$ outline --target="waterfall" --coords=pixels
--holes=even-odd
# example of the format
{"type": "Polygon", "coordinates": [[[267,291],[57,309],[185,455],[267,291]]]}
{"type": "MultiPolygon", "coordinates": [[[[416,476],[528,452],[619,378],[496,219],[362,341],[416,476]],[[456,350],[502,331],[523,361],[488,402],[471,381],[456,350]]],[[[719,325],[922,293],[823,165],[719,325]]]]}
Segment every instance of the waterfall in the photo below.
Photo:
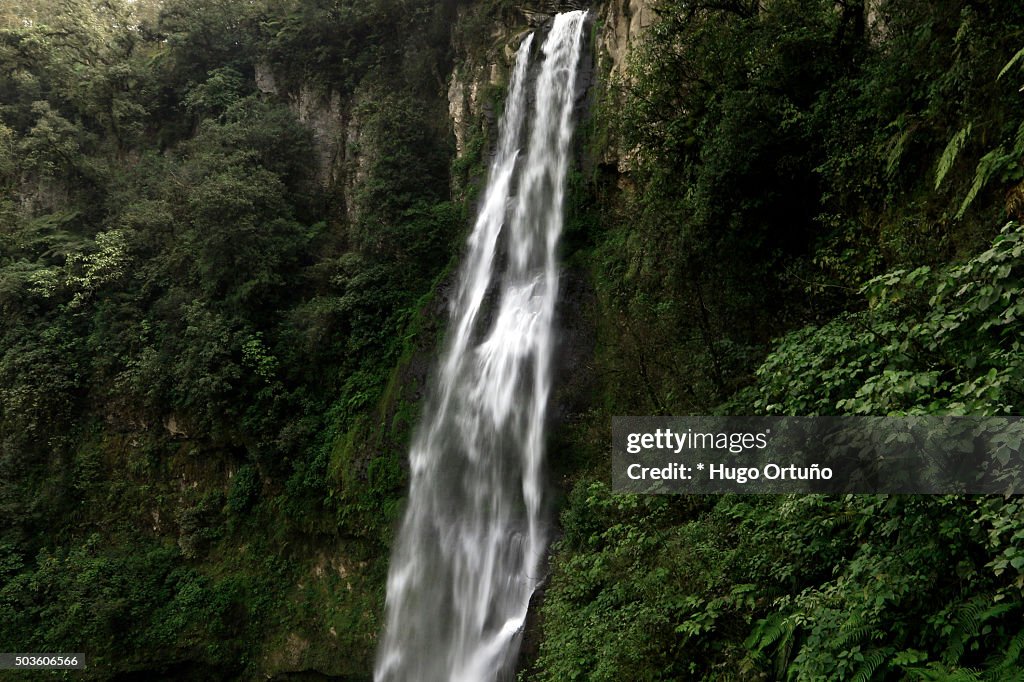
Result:
{"type": "Polygon", "coordinates": [[[411,481],[408,504],[395,544],[388,577],[384,634],[378,651],[375,679],[379,682],[483,682],[511,674],[531,596],[539,580],[547,540],[542,513],[544,426],[551,384],[552,327],[558,282],[556,249],[563,222],[562,211],[572,129],[572,114],[585,11],[558,14],[540,52],[539,74],[530,79],[533,33],[526,37],[517,53],[497,147],[452,306],[447,338],[433,391],[410,450],[411,481]]]}

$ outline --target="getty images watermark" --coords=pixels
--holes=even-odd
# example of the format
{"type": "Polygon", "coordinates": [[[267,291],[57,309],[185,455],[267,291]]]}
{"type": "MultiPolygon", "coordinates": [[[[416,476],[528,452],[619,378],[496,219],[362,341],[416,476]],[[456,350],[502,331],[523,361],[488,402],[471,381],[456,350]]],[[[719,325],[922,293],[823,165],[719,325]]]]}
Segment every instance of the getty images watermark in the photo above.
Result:
{"type": "Polygon", "coordinates": [[[613,417],[613,488],[616,492],[698,494],[741,493],[821,493],[1024,494],[1024,457],[1020,451],[1024,436],[1024,417],[712,417],[613,417]]]}

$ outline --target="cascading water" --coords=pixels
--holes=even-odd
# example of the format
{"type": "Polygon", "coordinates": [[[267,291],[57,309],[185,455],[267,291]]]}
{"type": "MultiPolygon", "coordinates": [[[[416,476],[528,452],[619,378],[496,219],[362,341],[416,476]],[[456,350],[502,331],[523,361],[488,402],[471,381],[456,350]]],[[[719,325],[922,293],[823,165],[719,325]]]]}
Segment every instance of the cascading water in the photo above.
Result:
{"type": "Polygon", "coordinates": [[[522,43],[517,54],[496,153],[452,307],[447,344],[439,366],[438,383],[410,450],[411,482],[408,505],[393,552],[387,586],[386,621],[375,672],[377,682],[483,682],[511,674],[531,596],[537,584],[546,543],[541,504],[544,424],[551,381],[552,326],[557,290],[556,248],[563,222],[562,209],[572,127],[572,112],[585,11],[558,14],[541,50],[542,61],[529,98],[532,33],[522,43]],[[520,154],[531,100],[533,104],[526,153],[520,154]],[[495,310],[485,303],[495,298],[495,310]]]}

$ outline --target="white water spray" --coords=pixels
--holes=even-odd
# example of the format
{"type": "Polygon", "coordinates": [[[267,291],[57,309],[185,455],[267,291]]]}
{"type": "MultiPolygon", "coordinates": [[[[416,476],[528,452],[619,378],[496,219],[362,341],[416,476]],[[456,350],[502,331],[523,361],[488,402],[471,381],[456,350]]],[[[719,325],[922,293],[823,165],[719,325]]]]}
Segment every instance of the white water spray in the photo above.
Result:
{"type": "Polygon", "coordinates": [[[489,179],[461,273],[435,389],[410,449],[411,481],[408,505],[395,545],[387,585],[386,620],[375,672],[376,682],[484,682],[511,675],[531,596],[539,580],[547,539],[541,515],[544,426],[551,382],[552,326],[558,285],[556,249],[563,223],[563,202],[584,11],[558,14],[543,45],[532,99],[529,78],[533,33],[525,39],[518,50],[489,179]],[[527,152],[521,153],[531,101],[527,152]]]}

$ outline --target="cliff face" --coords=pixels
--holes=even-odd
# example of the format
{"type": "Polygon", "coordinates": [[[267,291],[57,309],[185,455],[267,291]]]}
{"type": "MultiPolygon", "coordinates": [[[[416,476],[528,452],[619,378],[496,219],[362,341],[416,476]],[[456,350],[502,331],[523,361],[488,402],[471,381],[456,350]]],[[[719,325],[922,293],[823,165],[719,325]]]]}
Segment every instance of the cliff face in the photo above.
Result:
{"type": "Polygon", "coordinates": [[[613,78],[623,78],[631,46],[653,22],[654,16],[648,0],[614,0],[606,3],[599,9],[601,28],[597,38],[598,53],[608,61],[608,74],[613,78]]]}
{"type": "MultiPolygon", "coordinates": [[[[490,45],[461,43],[458,47],[458,58],[448,80],[448,98],[450,122],[457,141],[456,151],[458,156],[465,154],[468,140],[481,121],[493,122],[495,101],[487,95],[489,89],[503,88],[518,44],[528,32],[544,26],[555,11],[580,8],[572,2],[558,7],[553,2],[518,6],[513,13],[492,25],[488,34],[490,45]]],[[[609,84],[625,77],[625,69],[631,47],[651,24],[655,18],[648,0],[615,0],[595,3],[588,7],[591,14],[590,57],[582,66],[581,89],[586,90],[595,85],[602,96],[607,95],[609,84]]],[[[590,115],[590,110],[580,112],[584,118],[590,115]]]]}
{"type": "MultiPolygon", "coordinates": [[[[458,8],[451,36],[453,55],[448,73],[444,76],[445,92],[423,97],[423,105],[434,112],[447,111],[447,119],[436,124],[450,131],[454,161],[474,156],[472,160],[485,170],[484,158],[495,133],[494,129],[515,50],[527,33],[546,26],[555,12],[579,8],[576,3],[535,3],[496,13],[472,4],[458,8]]],[[[335,90],[303,81],[288,81],[269,61],[256,64],[255,78],[258,89],[266,95],[285,98],[300,121],[312,131],[317,179],[328,189],[338,192],[354,220],[355,191],[366,175],[365,169],[375,152],[368,146],[358,111],[369,93],[359,90],[345,96],[335,90]]],[[[596,84],[603,95],[607,93],[607,83],[623,78],[631,46],[655,18],[647,0],[618,0],[591,5],[591,58],[583,65],[582,90],[596,84]]],[[[582,117],[591,113],[581,110],[582,117]]]]}
{"type": "MultiPolygon", "coordinates": [[[[371,670],[382,608],[390,537],[406,488],[407,449],[444,331],[453,278],[487,173],[514,53],[529,31],[544,31],[558,11],[578,8],[571,2],[388,2],[216,3],[164,0],[143,17],[132,14],[148,3],[45,3],[46,22],[21,21],[44,6],[17,0],[12,21],[0,27],[0,187],[0,312],[0,499],[0,618],[0,641],[53,651],[71,629],[88,650],[94,680],[135,673],[170,679],[298,678],[321,674],[364,680],[371,670]],[[54,603],[84,606],[55,618],[54,603]],[[4,594],[29,594],[13,611],[4,594]]],[[[617,77],[650,12],[641,1],[593,3],[578,97],[580,127],[599,125],[609,77],[617,77]]],[[[559,397],[554,401],[555,433],[582,411],[591,370],[593,288],[580,264],[566,265],[562,285],[559,397]]],[[[618,152],[588,143],[577,136],[577,166],[618,168],[618,152]]]]}
{"type": "MultiPolygon", "coordinates": [[[[467,224],[475,211],[474,198],[484,182],[515,51],[528,32],[545,29],[555,12],[576,7],[537,3],[500,11],[477,5],[460,6],[451,33],[451,59],[441,87],[420,96],[420,105],[435,118],[432,124],[450,148],[452,168],[451,191],[454,198],[467,204],[467,224]]],[[[257,87],[268,96],[285,98],[296,115],[312,132],[318,181],[343,206],[347,223],[359,222],[360,186],[367,181],[367,168],[374,166],[376,153],[360,115],[360,104],[368,94],[359,90],[345,95],[301,82],[291,83],[270,64],[261,64],[256,70],[257,87]]],[[[589,48],[582,62],[577,103],[580,127],[601,125],[602,105],[610,106],[608,83],[623,76],[629,50],[653,18],[646,0],[618,0],[591,5],[591,27],[588,33],[589,48]]],[[[553,427],[556,431],[572,425],[585,405],[588,387],[591,383],[594,297],[585,271],[568,265],[563,274],[560,313],[559,373],[553,427]]],[[[415,423],[437,343],[442,334],[452,274],[448,274],[422,309],[415,342],[394,370],[390,389],[379,407],[380,428],[410,429],[415,423]]],[[[282,632],[268,651],[263,667],[271,674],[316,670],[330,674],[354,674],[359,669],[324,653],[338,649],[337,629],[303,628],[282,632]]],[[[323,561],[313,563],[305,589],[327,590],[335,599],[363,601],[352,592],[352,574],[359,576],[364,588],[382,576],[383,562],[349,563],[343,572],[316,569],[323,561]],[[343,592],[329,586],[344,583],[343,592]]],[[[621,167],[618,150],[589,145],[578,139],[577,164],[621,167]]],[[[536,653],[536,621],[531,618],[524,648],[524,667],[536,653]]],[[[406,461],[401,437],[382,443],[403,468],[406,461]]],[[[357,446],[346,457],[369,461],[373,454],[357,446]]],[[[373,641],[367,641],[363,652],[372,653],[373,641]]],[[[343,546],[331,551],[345,553],[343,546]]]]}

